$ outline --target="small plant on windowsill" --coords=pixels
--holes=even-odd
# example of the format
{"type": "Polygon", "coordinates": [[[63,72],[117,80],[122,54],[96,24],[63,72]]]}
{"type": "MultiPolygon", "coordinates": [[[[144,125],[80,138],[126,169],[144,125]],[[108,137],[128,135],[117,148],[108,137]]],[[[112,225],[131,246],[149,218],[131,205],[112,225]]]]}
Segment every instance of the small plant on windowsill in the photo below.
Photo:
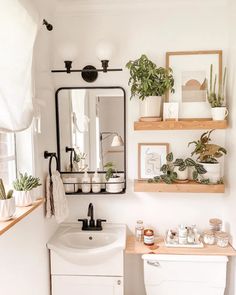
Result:
{"type": "Polygon", "coordinates": [[[19,206],[28,206],[32,204],[35,200],[34,191],[34,189],[41,185],[40,183],[40,179],[27,174],[28,173],[23,174],[19,172],[19,177],[13,182],[13,186],[15,191],[14,194],[16,201],[16,205],[19,206]]]}
{"type": "Polygon", "coordinates": [[[179,182],[179,183],[188,181],[188,168],[192,167],[193,171],[192,178],[195,180],[197,180],[199,176],[206,173],[206,171],[201,164],[196,163],[193,159],[189,158],[184,159],[178,158],[174,161],[173,153],[169,153],[166,157],[167,164],[162,165],[161,170],[162,174],[153,178],[148,180],[149,183],[157,182],[161,182],[162,181],[168,184],[171,184],[175,182],[179,182]]]}
{"type": "Polygon", "coordinates": [[[8,220],[14,215],[16,207],[15,204],[15,200],[13,196],[13,190],[9,190],[8,193],[6,193],[4,185],[2,179],[0,179],[0,221],[4,221],[8,220]]]}
{"type": "Polygon", "coordinates": [[[106,171],[105,178],[107,182],[106,185],[106,191],[110,193],[117,193],[122,192],[123,188],[124,180],[123,182],[123,177],[117,174],[117,171],[113,162],[107,162],[104,166],[104,167],[106,171]]]}
{"type": "Polygon", "coordinates": [[[227,153],[226,149],[216,144],[211,144],[211,133],[215,130],[211,130],[211,131],[204,132],[201,136],[199,140],[190,142],[188,145],[189,146],[193,144],[195,147],[191,155],[192,156],[196,155],[197,157],[197,161],[204,167],[207,172],[204,176],[205,182],[208,178],[210,183],[222,183],[221,171],[221,167],[219,161],[218,163],[218,159],[227,153]]]}

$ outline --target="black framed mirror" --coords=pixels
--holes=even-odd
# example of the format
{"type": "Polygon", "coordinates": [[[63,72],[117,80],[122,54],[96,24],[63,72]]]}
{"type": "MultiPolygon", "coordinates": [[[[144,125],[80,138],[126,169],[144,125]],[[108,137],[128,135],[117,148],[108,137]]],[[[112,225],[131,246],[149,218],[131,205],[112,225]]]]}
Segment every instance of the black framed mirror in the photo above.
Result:
{"type": "Polygon", "coordinates": [[[126,94],[124,88],[117,86],[110,87],[62,87],[57,90],[55,96],[56,104],[57,151],[59,163],[59,168],[64,183],[65,189],[67,194],[88,193],[124,193],[126,188],[126,94]],[[87,182],[87,189],[84,187],[87,182]]]}

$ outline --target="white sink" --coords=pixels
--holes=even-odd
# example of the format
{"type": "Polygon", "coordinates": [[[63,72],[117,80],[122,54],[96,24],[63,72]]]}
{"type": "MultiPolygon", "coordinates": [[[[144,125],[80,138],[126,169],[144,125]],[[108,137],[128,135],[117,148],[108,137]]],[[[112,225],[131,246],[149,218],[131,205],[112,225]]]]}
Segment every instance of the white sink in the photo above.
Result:
{"type": "Polygon", "coordinates": [[[73,263],[79,264],[98,263],[104,260],[112,257],[116,252],[125,250],[126,240],[126,225],[120,224],[103,224],[103,231],[81,231],[81,224],[70,223],[66,223],[61,225],[55,234],[48,243],[47,245],[50,250],[54,251],[65,259],[73,263]]]}

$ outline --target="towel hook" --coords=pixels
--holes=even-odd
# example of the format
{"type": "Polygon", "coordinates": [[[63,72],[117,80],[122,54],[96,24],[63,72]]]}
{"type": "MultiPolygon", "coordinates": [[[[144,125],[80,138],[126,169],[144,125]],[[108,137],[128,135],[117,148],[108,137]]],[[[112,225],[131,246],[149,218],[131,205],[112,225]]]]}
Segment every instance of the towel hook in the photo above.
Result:
{"type": "Polygon", "coordinates": [[[51,178],[52,174],[51,168],[52,164],[52,159],[54,158],[56,162],[56,170],[59,171],[59,164],[58,159],[56,153],[52,153],[52,152],[45,151],[44,154],[44,158],[47,159],[49,158],[49,175],[51,178]]]}

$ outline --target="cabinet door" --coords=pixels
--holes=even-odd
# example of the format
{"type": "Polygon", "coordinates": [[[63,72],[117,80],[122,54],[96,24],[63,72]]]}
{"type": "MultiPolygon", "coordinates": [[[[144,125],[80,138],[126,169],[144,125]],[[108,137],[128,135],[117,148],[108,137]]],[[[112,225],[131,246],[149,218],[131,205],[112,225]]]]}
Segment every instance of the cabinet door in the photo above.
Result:
{"type": "Polygon", "coordinates": [[[101,295],[123,295],[123,277],[99,277],[77,276],[52,276],[52,295],[94,295],[92,294],[101,295]]]}

